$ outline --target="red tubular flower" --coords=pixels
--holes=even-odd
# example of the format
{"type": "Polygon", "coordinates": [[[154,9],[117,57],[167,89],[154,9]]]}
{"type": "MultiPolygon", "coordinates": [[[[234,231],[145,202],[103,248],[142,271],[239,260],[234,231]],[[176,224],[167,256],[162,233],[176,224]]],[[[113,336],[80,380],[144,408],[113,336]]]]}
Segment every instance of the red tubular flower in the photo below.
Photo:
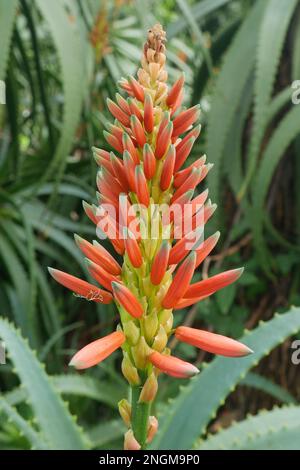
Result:
{"type": "Polygon", "coordinates": [[[171,376],[179,378],[189,378],[199,373],[199,370],[195,366],[176,357],[165,355],[158,352],[152,352],[149,357],[149,361],[156,367],[163,372],[171,376]]]}
{"type": "Polygon", "coordinates": [[[116,93],[116,96],[117,102],[119,106],[127,115],[131,115],[131,110],[129,105],[125,99],[118,93],[116,93]]]}
{"type": "Polygon", "coordinates": [[[93,207],[85,201],[82,202],[83,208],[84,210],[89,219],[96,225],[97,225],[97,219],[95,215],[93,207]]]}
{"type": "Polygon", "coordinates": [[[156,168],[156,160],[153,152],[149,144],[147,143],[144,145],[143,152],[144,172],[147,179],[147,180],[151,180],[155,174],[156,168]]]}
{"type": "Polygon", "coordinates": [[[179,340],[211,353],[231,357],[237,357],[249,355],[253,351],[245,345],[237,341],[227,337],[218,334],[183,326],[181,326],[175,329],[175,337],[179,340]]]}
{"type": "Polygon", "coordinates": [[[124,167],[126,172],[126,175],[131,192],[135,192],[136,189],[135,184],[135,167],[136,165],[130,153],[126,150],[125,150],[123,154],[124,167]]]}
{"type": "Polygon", "coordinates": [[[130,119],[131,127],[133,134],[139,146],[142,147],[144,146],[146,142],[146,138],[145,133],[140,121],[138,119],[134,114],[130,119]]]}
{"type": "Polygon", "coordinates": [[[211,236],[203,242],[200,246],[196,248],[196,263],[195,267],[197,268],[202,262],[210,253],[214,248],[216,245],[218,241],[220,236],[220,232],[217,232],[211,236]]]}
{"type": "Polygon", "coordinates": [[[143,119],[143,118],[139,108],[136,103],[132,98],[128,98],[128,103],[130,108],[131,114],[134,114],[142,123],[143,119]]]}
{"type": "Polygon", "coordinates": [[[122,152],[123,150],[123,146],[115,136],[108,132],[104,131],[103,130],[103,134],[108,144],[112,147],[118,152],[122,152]]]}
{"type": "Polygon", "coordinates": [[[190,175],[182,185],[182,186],[177,189],[174,194],[171,200],[171,203],[173,203],[183,194],[187,191],[193,189],[199,184],[201,175],[201,169],[196,169],[194,167],[190,175]]]}
{"type": "Polygon", "coordinates": [[[182,112],[174,119],[173,124],[173,136],[178,136],[186,131],[199,117],[200,113],[200,109],[199,104],[195,106],[182,112]]]}
{"type": "Polygon", "coordinates": [[[127,179],[123,161],[111,152],[110,157],[110,159],[113,171],[115,176],[119,182],[124,192],[127,193],[129,189],[129,184],[127,179]]]}
{"type": "Polygon", "coordinates": [[[175,171],[178,171],[182,166],[186,160],[190,153],[193,147],[195,141],[195,137],[192,137],[186,141],[180,148],[181,149],[176,148],[176,154],[175,171]]]}
{"type": "Polygon", "coordinates": [[[115,298],[120,304],[129,314],[135,318],[141,317],[143,313],[143,309],[140,303],[128,288],[124,285],[118,282],[113,281],[112,284],[113,293],[115,298]]]}
{"type": "MultiPolygon", "coordinates": [[[[176,188],[180,187],[191,173],[193,168],[200,168],[204,166],[206,158],[206,154],[198,159],[189,166],[183,170],[177,171],[174,176],[174,187],[176,188]]],[[[204,172],[204,177],[205,177],[207,173],[205,174],[204,172]]]]}
{"type": "Polygon", "coordinates": [[[144,122],[145,128],[148,133],[150,133],[153,131],[154,123],[154,111],[152,99],[150,94],[146,94],[145,96],[144,107],[144,122]]]}
{"type": "Polygon", "coordinates": [[[168,241],[164,240],[161,245],[160,248],[156,254],[151,268],[150,278],[153,285],[159,285],[161,282],[166,272],[169,262],[169,258],[170,246],[168,241]]]}
{"type": "Polygon", "coordinates": [[[203,228],[199,226],[199,228],[188,233],[175,244],[170,251],[169,262],[170,265],[174,264],[178,264],[186,255],[192,249],[196,250],[196,246],[203,232],[203,228]]]}
{"type": "Polygon", "coordinates": [[[102,338],[92,342],[84,347],[73,356],[69,364],[71,366],[73,366],[77,369],[85,369],[97,364],[101,362],[112,353],[117,349],[125,342],[126,338],[124,334],[120,331],[116,331],[102,338]]]}
{"type": "Polygon", "coordinates": [[[130,76],[128,80],[132,91],[136,99],[141,102],[144,102],[144,96],[145,96],[143,87],[140,84],[134,77],[130,76]]]}
{"type": "Polygon", "coordinates": [[[88,259],[86,259],[88,266],[89,271],[92,277],[102,286],[106,289],[110,291],[112,291],[111,282],[114,281],[120,281],[120,278],[115,276],[110,273],[109,273],[102,267],[92,261],[88,259]]]}
{"type": "Polygon", "coordinates": [[[162,191],[166,191],[170,186],[172,179],[174,170],[175,158],[175,147],[172,145],[170,145],[169,149],[166,155],[162,170],[160,181],[160,187],[162,191]]]}
{"type": "Polygon", "coordinates": [[[126,127],[129,127],[130,125],[130,120],[128,114],[127,114],[117,105],[110,99],[108,97],[107,102],[107,104],[108,108],[112,115],[126,127]]]}
{"type": "Polygon", "coordinates": [[[135,183],[136,191],[139,203],[144,205],[144,206],[148,207],[150,203],[150,198],[146,180],[144,172],[141,166],[136,166],[135,171],[135,183]]]}
{"type": "Polygon", "coordinates": [[[161,159],[163,157],[167,150],[169,146],[171,141],[171,137],[173,129],[173,123],[169,121],[163,129],[161,133],[157,138],[155,152],[155,156],[157,159],[161,159]]]}
{"type": "Polygon", "coordinates": [[[127,229],[124,230],[125,234],[124,242],[125,244],[125,249],[131,263],[135,268],[137,268],[141,267],[142,263],[143,263],[142,254],[138,243],[133,234],[127,229]]]}
{"type": "Polygon", "coordinates": [[[189,285],[194,273],[196,259],[196,255],[193,251],[180,266],[177,271],[171,284],[162,302],[163,308],[168,309],[173,308],[184,295],[189,285]]]}
{"type": "Polygon", "coordinates": [[[133,161],[136,165],[140,163],[140,160],[138,152],[135,146],[132,141],[132,140],[128,134],[124,132],[123,135],[123,139],[122,139],[124,150],[127,150],[129,153],[133,161]]]}
{"type": "Polygon", "coordinates": [[[108,292],[101,289],[89,283],[69,274],[52,268],[48,268],[49,272],[54,279],[65,287],[69,289],[80,296],[84,297],[88,300],[97,302],[107,304],[111,303],[112,299],[112,295],[108,292]]]}
{"type": "Polygon", "coordinates": [[[166,104],[170,107],[172,107],[176,102],[183,88],[184,82],[184,75],[182,74],[177,80],[172,87],[166,99],[166,104]]]}
{"type": "Polygon", "coordinates": [[[93,245],[87,241],[75,234],[74,237],[76,242],[78,246],[85,255],[88,258],[95,263],[100,265],[107,271],[114,275],[119,275],[121,272],[121,267],[117,262],[106,249],[95,241],[93,245]]]}
{"type": "Polygon", "coordinates": [[[190,298],[208,295],[221,289],[236,281],[240,277],[243,272],[244,268],[240,268],[238,269],[230,270],[201,281],[191,285],[186,291],[184,295],[185,298],[190,298]]]}

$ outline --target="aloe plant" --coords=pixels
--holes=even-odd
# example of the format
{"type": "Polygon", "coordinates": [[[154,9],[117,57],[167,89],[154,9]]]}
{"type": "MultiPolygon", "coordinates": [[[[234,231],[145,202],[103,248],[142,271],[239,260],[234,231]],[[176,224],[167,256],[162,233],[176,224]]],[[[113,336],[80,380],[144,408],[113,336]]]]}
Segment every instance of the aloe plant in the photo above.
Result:
{"type": "MultiPolygon", "coordinates": [[[[182,387],[177,398],[161,406],[160,417],[160,428],[151,446],[154,449],[261,449],[299,449],[298,435],[300,407],[289,397],[295,403],[268,411],[261,412],[256,416],[251,416],[229,428],[204,438],[210,423],[216,415],[217,409],[224,404],[225,397],[232,393],[237,385],[244,382],[247,371],[254,366],[277,345],[300,330],[300,309],[292,308],[289,312],[276,316],[268,322],[262,324],[252,331],[245,333],[245,340],[256,350],[254,354],[236,362],[234,358],[218,358],[203,366],[200,375],[191,380],[189,385],[182,387]],[[185,433],[180,432],[184,425],[185,433]]],[[[15,367],[15,372],[21,379],[23,386],[4,395],[0,401],[0,411],[5,414],[33,448],[48,449],[74,449],[98,446],[109,446],[111,441],[120,437],[124,430],[121,422],[117,421],[100,424],[93,429],[81,430],[70,414],[67,405],[61,398],[61,394],[83,396],[113,404],[113,389],[106,392],[106,386],[84,377],[77,377],[73,375],[52,377],[47,374],[17,330],[5,320],[0,319],[0,336],[6,341],[8,353],[15,367]],[[32,409],[32,415],[29,422],[15,406],[27,402],[32,409]]]]}

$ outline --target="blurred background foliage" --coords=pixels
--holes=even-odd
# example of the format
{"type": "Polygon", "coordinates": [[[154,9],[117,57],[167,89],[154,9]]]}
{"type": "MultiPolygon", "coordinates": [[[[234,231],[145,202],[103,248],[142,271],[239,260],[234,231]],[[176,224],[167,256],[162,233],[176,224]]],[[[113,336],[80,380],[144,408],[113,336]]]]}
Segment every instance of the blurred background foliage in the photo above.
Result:
{"type": "MultiPolygon", "coordinates": [[[[187,84],[184,105],[201,103],[202,132],[191,158],[207,153],[209,162],[214,163],[208,183],[211,198],[219,207],[208,230],[220,229],[222,234],[217,250],[205,262],[197,277],[244,265],[246,269],[240,281],[193,308],[175,314],[178,321],[237,337],[273,316],[275,311],[283,312],[300,303],[300,221],[300,106],[292,104],[292,82],[300,77],[300,6],[297,0],[189,0],[0,0],[0,79],[6,83],[6,105],[0,104],[0,320],[0,336],[22,355],[13,358],[16,372],[10,362],[1,366],[0,384],[3,395],[2,413],[13,421],[0,420],[0,448],[43,447],[35,425],[27,425],[34,416],[43,420],[42,408],[30,409],[21,386],[28,381],[23,369],[27,360],[37,368],[36,373],[46,388],[43,406],[47,408],[46,393],[55,395],[55,390],[67,395],[71,410],[88,431],[93,448],[120,447],[123,430],[116,409],[117,400],[127,394],[126,385],[120,373],[118,354],[83,374],[70,374],[66,365],[71,354],[92,339],[111,331],[117,320],[114,308],[79,300],[49,279],[46,267],[50,265],[89,278],[82,258],[74,243],[73,232],[92,240],[94,229],[82,212],[81,199],[95,203],[96,166],[91,156],[91,146],[108,148],[102,133],[107,121],[106,98],[114,96],[119,78],[136,72],[146,31],[154,22],[160,21],[166,29],[169,82],[173,81],[184,70],[187,84]],[[37,354],[35,358],[16,333],[14,340],[4,318],[15,324],[37,354]],[[38,361],[46,364],[47,373],[54,376],[51,386],[38,361]]],[[[212,431],[276,403],[295,402],[300,399],[300,383],[296,376],[297,368],[291,364],[290,342],[286,341],[259,364],[230,397],[209,425],[212,431]]],[[[71,437],[63,445],[81,448],[83,439],[68,414],[62,430],[71,437]]],[[[178,382],[162,377],[159,403],[178,394],[178,382]]],[[[181,356],[200,363],[211,359],[209,354],[200,353],[196,357],[194,349],[173,342],[181,356]]],[[[64,404],[57,395],[55,412],[58,417],[64,404]]],[[[55,439],[55,432],[49,429],[49,440],[55,439]]]]}

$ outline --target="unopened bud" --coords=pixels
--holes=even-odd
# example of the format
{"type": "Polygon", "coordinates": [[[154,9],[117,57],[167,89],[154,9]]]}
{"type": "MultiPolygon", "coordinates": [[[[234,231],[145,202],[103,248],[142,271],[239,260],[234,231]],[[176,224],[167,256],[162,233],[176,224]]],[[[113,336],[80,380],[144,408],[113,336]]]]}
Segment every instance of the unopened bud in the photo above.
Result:
{"type": "Polygon", "coordinates": [[[118,404],[118,406],[119,412],[123,420],[127,427],[129,427],[131,422],[131,406],[127,400],[126,399],[122,399],[118,404]]]}
{"type": "Polygon", "coordinates": [[[147,363],[147,358],[150,352],[150,349],[146,342],[145,337],[141,336],[136,346],[132,347],[132,353],[135,363],[136,367],[139,369],[143,369],[146,367],[147,363]]]}
{"type": "Polygon", "coordinates": [[[161,311],[159,315],[159,322],[163,325],[166,332],[168,334],[171,330],[173,326],[173,318],[172,309],[165,309],[161,311]]]}
{"type": "Polygon", "coordinates": [[[125,434],[124,439],[124,450],[140,450],[141,447],[137,440],[135,438],[132,430],[128,430],[125,434]]]}
{"type": "Polygon", "coordinates": [[[146,338],[148,341],[152,340],[156,333],[158,328],[158,319],[157,312],[155,309],[151,314],[147,315],[144,319],[144,330],[146,338]]]}
{"type": "Polygon", "coordinates": [[[125,378],[126,378],[130,385],[138,385],[140,384],[140,380],[137,369],[136,368],[131,362],[127,353],[124,353],[124,355],[121,366],[122,372],[125,378]]]}
{"type": "Polygon", "coordinates": [[[147,442],[150,443],[153,439],[158,429],[158,421],[156,417],[154,416],[150,416],[149,419],[148,429],[147,438],[147,442]]]}
{"type": "Polygon", "coordinates": [[[140,332],[139,328],[135,325],[134,321],[130,321],[132,320],[125,322],[123,325],[123,330],[127,340],[128,340],[131,345],[136,345],[140,336],[140,332]]]}
{"type": "Polygon", "coordinates": [[[158,332],[154,339],[152,346],[153,349],[159,352],[162,352],[166,346],[168,339],[168,337],[164,328],[161,324],[158,332]]]}
{"type": "Polygon", "coordinates": [[[144,385],[140,394],[139,401],[140,402],[148,403],[153,401],[157,393],[158,388],[158,384],[157,379],[153,371],[147,379],[144,385]]]}
{"type": "Polygon", "coordinates": [[[143,282],[143,286],[145,294],[150,298],[153,290],[153,286],[150,280],[149,276],[145,277],[144,277],[142,281],[143,282]]]}

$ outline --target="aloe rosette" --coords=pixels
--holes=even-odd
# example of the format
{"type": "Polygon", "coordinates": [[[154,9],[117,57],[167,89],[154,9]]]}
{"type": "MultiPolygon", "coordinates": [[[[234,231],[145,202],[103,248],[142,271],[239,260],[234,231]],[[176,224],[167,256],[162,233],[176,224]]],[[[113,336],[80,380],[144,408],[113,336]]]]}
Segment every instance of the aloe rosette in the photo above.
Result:
{"type": "Polygon", "coordinates": [[[76,243],[86,257],[90,273],[100,287],[53,268],[48,268],[54,279],[78,295],[88,300],[107,304],[115,302],[121,318],[116,331],[87,345],[73,356],[69,364],[78,369],[84,369],[99,363],[118,348],[123,349],[122,372],[131,387],[131,401],[124,399],[119,403],[120,414],[128,427],[123,448],[131,450],[145,448],[157,431],[158,423],[150,410],[158,389],[158,375],[162,372],[178,378],[192,377],[199,372],[194,365],[173,356],[167,345],[170,336],[174,333],[177,339],[209,352],[233,357],[248,355],[251,351],[247,346],[224,336],[184,326],[173,328],[173,312],[196,303],[238,279],[243,269],[233,269],[195,283],[191,281],[195,270],[211,252],[218,241],[219,232],[203,240],[204,226],[216,208],[208,199],[207,189],[195,196],[197,186],[203,181],[211,167],[203,156],[188,166],[186,161],[200,132],[200,126],[196,124],[200,113],[199,106],[182,110],[184,76],[180,76],[169,90],[167,83],[167,72],[165,68],[165,33],[159,24],[148,31],[137,78],[131,76],[120,81],[120,86],[128,98],[116,93],[116,102],[108,99],[107,106],[115,120],[103,134],[113,152],[94,148],[94,156],[100,168],[97,177],[97,205],[83,204],[85,212],[96,226],[99,237],[107,235],[122,264],[98,242],[91,243],[75,235],[76,243]]]}

